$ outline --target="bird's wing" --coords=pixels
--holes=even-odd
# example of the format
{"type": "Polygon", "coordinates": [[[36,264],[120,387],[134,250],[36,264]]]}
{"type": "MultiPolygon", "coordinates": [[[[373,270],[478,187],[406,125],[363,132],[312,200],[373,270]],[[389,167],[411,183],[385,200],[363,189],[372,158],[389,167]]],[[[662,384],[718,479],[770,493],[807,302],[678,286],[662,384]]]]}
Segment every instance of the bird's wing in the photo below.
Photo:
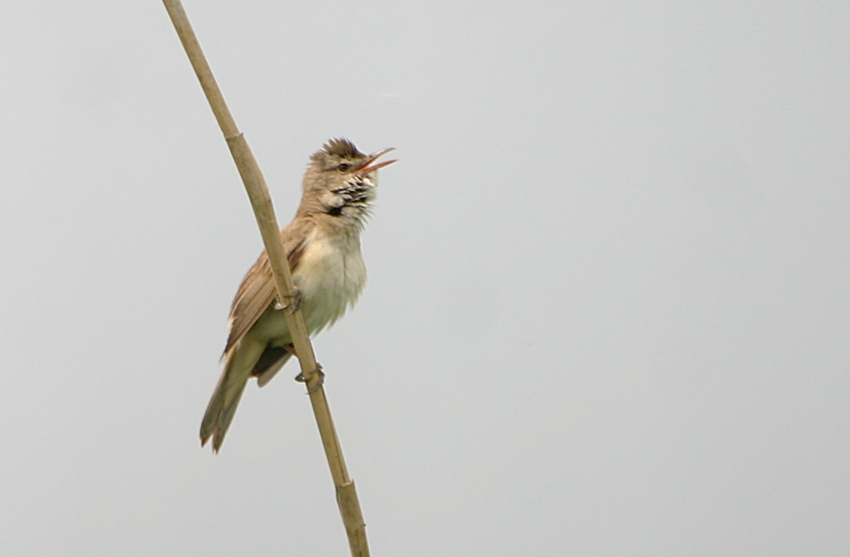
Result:
{"type": "MultiPolygon", "coordinates": [[[[268,307],[274,302],[277,296],[277,289],[274,281],[268,256],[265,249],[257,261],[248,272],[240,285],[232,304],[229,322],[229,334],[225,349],[225,354],[245,335],[268,307]]],[[[290,271],[294,273],[306,246],[306,239],[315,224],[307,219],[297,219],[280,232],[290,271]]]]}

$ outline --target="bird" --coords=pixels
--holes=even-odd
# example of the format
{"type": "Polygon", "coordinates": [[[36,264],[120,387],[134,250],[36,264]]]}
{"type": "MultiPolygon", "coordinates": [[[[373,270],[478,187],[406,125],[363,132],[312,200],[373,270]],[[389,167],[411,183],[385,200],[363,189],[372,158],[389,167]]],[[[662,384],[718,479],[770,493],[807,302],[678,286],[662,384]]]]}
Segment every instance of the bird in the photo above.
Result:
{"type": "Polygon", "coordinates": [[[202,421],[200,433],[202,447],[212,438],[212,450],[218,454],[249,378],[257,377],[259,387],[266,385],[294,353],[291,335],[285,320],[285,312],[301,307],[307,330],[311,336],[336,322],[357,300],[366,282],[366,268],[361,254],[360,237],[376,196],[377,171],[397,160],[377,161],[379,157],[394,149],[384,149],[368,155],[363,153],[347,138],[335,138],[326,142],[320,150],[311,155],[302,183],[302,198],[292,222],[279,231],[297,294],[294,300],[279,300],[267,253],[263,252],[242,280],[232,304],[228,324],[229,333],[222,358],[223,369],[202,421]]]}

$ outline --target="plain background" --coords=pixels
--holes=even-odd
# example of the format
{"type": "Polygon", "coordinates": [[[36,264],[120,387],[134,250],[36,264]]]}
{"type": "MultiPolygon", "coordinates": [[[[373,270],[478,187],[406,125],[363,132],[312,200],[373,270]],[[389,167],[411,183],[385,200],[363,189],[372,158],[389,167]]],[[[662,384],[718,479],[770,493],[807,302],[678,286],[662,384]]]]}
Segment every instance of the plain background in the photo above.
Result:
{"type": "MultiPolygon", "coordinates": [[[[845,556],[850,548],[850,225],[850,3],[843,1],[597,2],[202,2],[190,0],[186,7],[218,80],[267,177],[282,223],[294,213],[307,157],[331,137],[349,136],[364,152],[394,146],[400,162],[382,171],[377,209],[362,239],[371,281],[355,311],[315,340],[318,358],[328,372],[327,391],[351,472],[358,485],[373,555],[845,556]]],[[[0,554],[14,556],[348,555],[347,545],[308,400],[291,364],[266,389],[250,384],[220,456],[200,448],[196,430],[218,375],[230,300],[261,246],[249,204],[213,118],[160,2],[93,1],[0,4],[0,273],[0,554]]]]}

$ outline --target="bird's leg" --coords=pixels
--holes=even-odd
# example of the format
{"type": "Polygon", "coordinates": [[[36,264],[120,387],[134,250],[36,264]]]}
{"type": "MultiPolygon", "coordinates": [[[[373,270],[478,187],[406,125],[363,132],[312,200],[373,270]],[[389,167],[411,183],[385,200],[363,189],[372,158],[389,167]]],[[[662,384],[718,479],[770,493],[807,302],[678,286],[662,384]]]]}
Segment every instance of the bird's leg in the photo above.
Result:
{"type": "MultiPolygon", "coordinates": [[[[322,370],[322,366],[317,361],[316,367],[310,375],[316,374],[318,375],[318,379],[316,383],[313,387],[308,387],[308,393],[311,394],[318,390],[323,384],[325,375],[322,370]]],[[[304,376],[303,371],[295,377],[295,380],[299,382],[308,383],[308,378],[304,376]]]]}
{"type": "MultiPolygon", "coordinates": [[[[325,375],[322,370],[322,366],[317,361],[316,368],[312,373],[318,375],[318,380],[312,388],[308,388],[308,393],[311,394],[323,385],[325,375]]],[[[290,343],[283,345],[283,348],[292,355],[297,357],[297,355],[293,344],[290,343]]],[[[302,370],[294,379],[299,382],[309,383],[302,370]]]]}
{"type": "Polygon", "coordinates": [[[282,304],[278,299],[275,304],[274,308],[279,311],[286,310],[288,315],[292,315],[296,311],[300,309],[302,305],[302,300],[300,290],[294,285],[294,290],[290,293],[282,295],[287,302],[286,304],[282,304]]]}

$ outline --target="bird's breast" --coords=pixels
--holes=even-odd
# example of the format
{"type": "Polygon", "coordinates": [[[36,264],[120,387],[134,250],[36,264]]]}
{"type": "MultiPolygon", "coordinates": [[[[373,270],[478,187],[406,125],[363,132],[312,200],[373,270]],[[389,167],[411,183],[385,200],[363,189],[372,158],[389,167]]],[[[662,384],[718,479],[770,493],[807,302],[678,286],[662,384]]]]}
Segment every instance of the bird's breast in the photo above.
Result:
{"type": "Polygon", "coordinates": [[[326,235],[321,229],[317,228],[312,231],[293,275],[293,280],[301,292],[303,313],[308,331],[312,334],[337,321],[358,298],[366,282],[366,269],[361,254],[358,236],[345,236],[337,237],[326,235]]]}

